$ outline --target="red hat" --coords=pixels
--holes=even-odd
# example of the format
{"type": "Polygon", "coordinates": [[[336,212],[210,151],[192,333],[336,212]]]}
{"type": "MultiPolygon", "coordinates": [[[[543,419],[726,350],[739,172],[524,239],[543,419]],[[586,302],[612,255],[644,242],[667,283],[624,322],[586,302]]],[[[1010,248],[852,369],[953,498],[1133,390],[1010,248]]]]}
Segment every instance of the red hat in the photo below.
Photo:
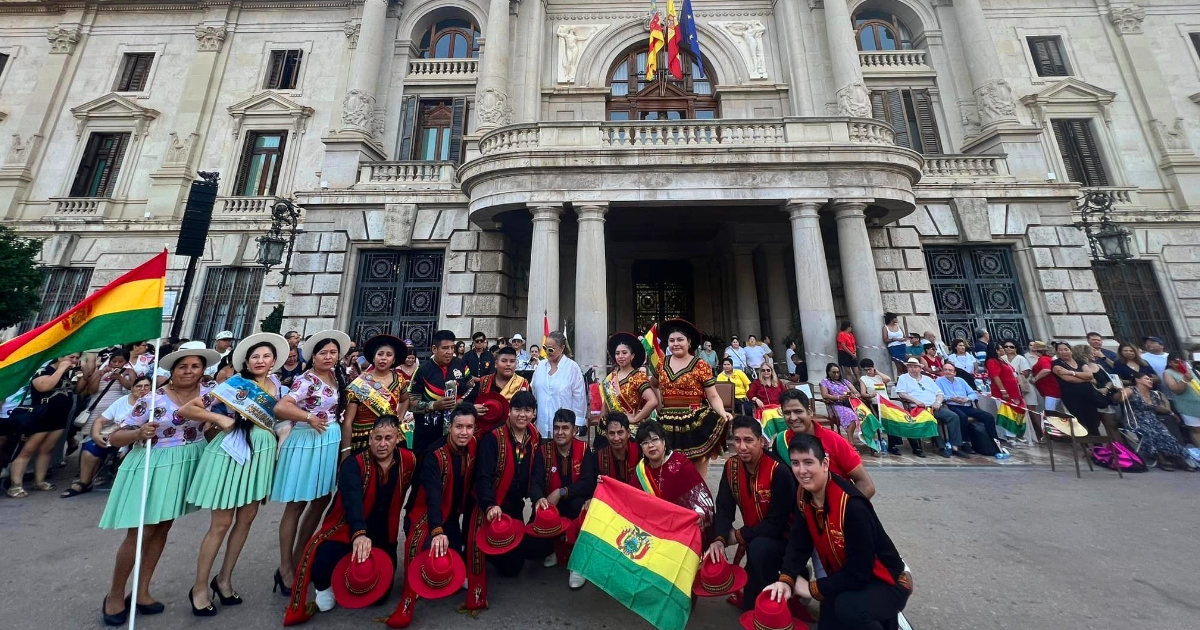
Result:
{"type": "Polygon", "coordinates": [[[373,547],[367,559],[362,562],[352,562],[353,552],[349,553],[338,562],[333,571],[331,585],[337,603],[343,607],[353,609],[366,607],[378,601],[392,585],[394,574],[394,567],[390,557],[381,548],[373,547]]]}
{"type": "Polygon", "coordinates": [[[740,566],[731,564],[723,555],[716,561],[702,561],[693,586],[693,593],[698,596],[705,597],[717,597],[738,591],[745,587],[748,577],[746,571],[740,566]]]}
{"type": "Polygon", "coordinates": [[[433,556],[430,550],[426,550],[415,556],[408,570],[409,585],[420,597],[431,599],[446,597],[457,592],[466,576],[466,567],[460,555],[451,549],[441,556],[433,556]]]}
{"type": "Polygon", "coordinates": [[[587,512],[587,509],[581,511],[580,515],[569,523],[565,535],[567,544],[575,544],[580,536],[582,528],[587,512]]]}
{"type": "Polygon", "coordinates": [[[480,551],[486,555],[501,555],[517,547],[523,538],[525,531],[520,522],[503,513],[498,518],[492,521],[488,521],[483,524],[482,530],[476,538],[476,544],[480,551]]]}
{"type": "Polygon", "coordinates": [[[555,505],[535,512],[534,520],[525,527],[525,534],[539,538],[556,538],[565,534],[570,527],[572,521],[565,517],[561,517],[555,505]]]}
{"type": "Polygon", "coordinates": [[[475,433],[479,435],[490,431],[507,420],[510,409],[510,402],[501,395],[489,392],[481,392],[476,397],[475,404],[484,406],[487,410],[478,420],[475,433]]]}
{"type": "Polygon", "coordinates": [[[746,630],[793,630],[798,625],[806,627],[800,619],[793,617],[787,601],[773,601],[768,591],[761,591],[757,597],[754,609],[741,615],[740,620],[742,627],[746,630]]]}

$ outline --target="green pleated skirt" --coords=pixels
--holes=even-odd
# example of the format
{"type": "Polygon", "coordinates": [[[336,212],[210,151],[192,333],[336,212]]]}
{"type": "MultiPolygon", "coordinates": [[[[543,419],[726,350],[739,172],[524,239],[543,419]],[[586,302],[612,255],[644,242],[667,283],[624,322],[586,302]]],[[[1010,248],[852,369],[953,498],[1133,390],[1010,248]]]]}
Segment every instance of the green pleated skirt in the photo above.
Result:
{"type": "MultiPolygon", "coordinates": [[[[196,510],[185,503],[186,495],[206,445],[204,440],[185,445],[162,448],[152,448],[150,452],[150,475],[144,522],[149,525],[172,520],[196,510]]],[[[139,523],[143,478],[146,462],[146,453],[143,446],[139,445],[132,449],[123,462],[113,483],[107,503],[99,524],[102,529],[119,529],[136,528],[139,523]]]]}
{"type": "Polygon", "coordinates": [[[221,446],[226,439],[245,439],[240,435],[223,432],[207,444],[186,497],[189,508],[221,510],[233,509],[262,500],[270,493],[273,483],[277,442],[273,433],[255,425],[249,433],[252,455],[244,464],[239,464],[221,446]]]}

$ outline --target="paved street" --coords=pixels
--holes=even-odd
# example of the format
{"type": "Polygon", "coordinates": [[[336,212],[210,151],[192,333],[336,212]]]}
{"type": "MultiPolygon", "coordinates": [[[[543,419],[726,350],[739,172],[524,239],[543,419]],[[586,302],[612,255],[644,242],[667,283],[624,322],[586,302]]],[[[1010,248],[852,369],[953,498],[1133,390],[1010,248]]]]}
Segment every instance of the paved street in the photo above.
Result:
{"type": "MultiPolygon", "coordinates": [[[[1164,630],[1195,628],[1200,609],[1200,583],[1195,578],[1200,474],[1150,472],[1118,480],[1112,471],[1096,471],[1076,481],[1073,472],[1052,473],[1042,466],[872,467],[879,490],[876,508],[915,574],[916,592],[906,613],[916,630],[1048,628],[1060,630],[1134,626],[1164,630]]],[[[0,499],[2,590],[0,627],[38,629],[100,629],[99,604],[108,584],[114,553],[121,534],[94,528],[107,494],[95,493],[68,501],[37,492],[27,500],[0,499]]],[[[204,513],[187,516],[176,525],[156,577],[154,593],[169,606],[165,614],[138,622],[144,628],[279,628],[285,599],[269,592],[275,562],[275,526],[281,509],[271,504],[260,516],[234,580],[247,604],[222,610],[215,620],[194,619],[187,611],[186,591],[192,581],[197,541],[208,521],[204,513]]],[[[519,623],[524,628],[649,628],[646,624],[590,585],[578,593],[567,590],[565,570],[530,566],[516,581],[493,579],[492,608],[475,621],[455,613],[459,598],[420,603],[415,627],[505,628],[519,623]]],[[[695,608],[690,629],[725,630],[737,627],[735,611],[721,600],[704,600],[695,608]]],[[[370,619],[390,612],[390,606],[357,611],[340,610],[319,616],[309,626],[330,629],[377,627],[370,619]]]]}

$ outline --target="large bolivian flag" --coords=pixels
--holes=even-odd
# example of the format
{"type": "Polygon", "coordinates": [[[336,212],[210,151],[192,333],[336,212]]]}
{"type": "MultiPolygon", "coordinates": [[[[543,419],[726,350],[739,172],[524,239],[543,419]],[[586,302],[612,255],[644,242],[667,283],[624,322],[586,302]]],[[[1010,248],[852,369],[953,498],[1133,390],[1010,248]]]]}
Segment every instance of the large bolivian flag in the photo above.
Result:
{"type": "Polygon", "coordinates": [[[936,437],[938,433],[938,425],[936,419],[928,409],[921,407],[914,409],[911,415],[897,404],[886,398],[878,398],[881,417],[885,432],[889,435],[902,438],[912,438],[916,439],[936,437]]]}
{"type": "Polygon", "coordinates": [[[0,346],[0,394],[8,395],[25,385],[37,370],[46,362],[68,354],[119,344],[158,338],[161,334],[167,255],[165,251],[122,276],[73,307],[59,317],[0,346]]]}
{"type": "Polygon", "coordinates": [[[1017,407],[1006,402],[1001,401],[998,408],[996,419],[998,425],[1011,432],[1019,437],[1024,436],[1026,429],[1026,414],[1024,409],[1017,407]]]}
{"type": "Polygon", "coordinates": [[[645,493],[606,476],[597,486],[569,562],[569,569],[579,573],[660,630],[681,630],[686,626],[691,608],[691,589],[700,563],[701,537],[696,513],[645,493]]]}

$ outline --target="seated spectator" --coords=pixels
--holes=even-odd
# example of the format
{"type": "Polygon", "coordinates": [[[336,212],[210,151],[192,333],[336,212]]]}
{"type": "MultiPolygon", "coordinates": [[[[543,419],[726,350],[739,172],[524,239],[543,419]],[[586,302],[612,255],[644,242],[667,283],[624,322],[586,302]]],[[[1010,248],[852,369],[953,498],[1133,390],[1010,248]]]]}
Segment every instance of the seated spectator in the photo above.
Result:
{"type": "Polygon", "coordinates": [[[108,458],[116,456],[119,449],[108,444],[108,438],[132,412],[138,400],[150,393],[151,387],[150,375],[136,375],[128,394],[119,398],[105,408],[102,413],[92,419],[89,429],[89,437],[81,444],[80,467],[80,475],[60,497],[69,498],[91,491],[97,471],[108,458]]]}
{"type": "Polygon", "coordinates": [[[759,409],[769,406],[779,404],[779,396],[786,388],[784,384],[776,375],[773,365],[766,363],[759,370],[759,378],[754,381],[748,391],[748,399],[759,409]]]}
{"type": "Polygon", "coordinates": [[[918,357],[922,364],[924,371],[933,374],[940,374],[942,367],[945,362],[942,358],[938,356],[936,347],[930,343],[926,343],[923,347],[923,354],[918,357]]]}
{"type": "Polygon", "coordinates": [[[1162,393],[1154,390],[1155,380],[1152,374],[1139,373],[1135,378],[1136,388],[1130,400],[1134,418],[1127,420],[1132,429],[1141,439],[1138,448],[1138,454],[1145,459],[1156,459],[1160,470],[1169,471],[1174,470],[1173,463],[1190,471],[1196,469],[1187,459],[1187,453],[1182,445],[1171,433],[1161,418],[1170,415],[1171,411],[1162,393]]]}
{"type": "Polygon", "coordinates": [[[722,370],[716,377],[717,382],[730,382],[734,384],[734,413],[737,414],[753,416],[753,406],[747,399],[750,386],[750,380],[743,371],[735,368],[735,363],[731,357],[727,356],[722,361],[722,370]]]}
{"type": "Polygon", "coordinates": [[[974,375],[979,371],[979,363],[974,354],[970,352],[966,341],[962,339],[956,339],[951,342],[952,354],[946,359],[951,363],[955,365],[958,370],[958,376],[969,382],[974,379],[974,375]]]}
{"type": "Polygon", "coordinates": [[[905,348],[905,358],[920,358],[924,353],[924,346],[921,335],[915,332],[909,332],[907,338],[907,342],[905,348]]]}
{"type": "Polygon", "coordinates": [[[951,447],[951,454],[961,457],[967,457],[960,449],[963,442],[959,418],[956,413],[945,407],[943,394],[933,379],[922,374],[920,362],[915,358],[910,358],[906,363],[906,374],[901,375],[897,381],[895,392],[899,399],[910,405],[926,407],[940,424],[944,426],[947,440],[951,447]]]}
{"type": "MultiPolygon", "coordinates": [[[[935,381],[942,393],[948,409],[958,415],[960,422],[960,430],[965,436],[970,429],[969,424],[974,421],[982,424],[988,437],[993,440],[998,440],[995,417],[991,414],[976,407],[972,404],[978,400],[978,393],[969,386],[967,382],[956,376],[956,368],[950,364],[945,364],[940,377],[935,381]]],[[[963,447],[964,451],[971,451],[970,442],[964,442],[963,447]]]]}
{"type": "Polygon", "coordinates": [[[877,395],[887,399],[887,386],[892,380],[890,376],[885,373],[878,371],[873,361],[868,358],[863,358],[859,364],[861,375],[859,379],[860,383],[860,390],[864,399],[874,399],[877,395]]]}
{"type": "Polygon", "coordinates": [[[1151,366],[1142,358],[1140,353],[1132,343],[1121,343],[1117,352],[1118,357],[1113,366],[1116,375],[1120,377],[1125,384],[1131,387],[1135,386],[1137,378],[1142,374],[1147,374],[1153,378],[1156,388],[1160,382],[1159,376],[1151,366]]]}
{"type": "Polygon", "coordinates": [[[1031,347],[1037,356],[1032,368],[1030,378],[1042,399],[1044,410],[1054,411],[1058,409],[1061,393],[1059,383],[1053,373],[1053,360],[1050,355],[1050,349],[1048,345],[1040,341],[1031,342],[1031,347]]]}
{"type": "Polygon", "coordinates": [[[1172,402],[1175,412],[1179,414],[1191,437],[1193,444],[1200,445],[1200,388],[1197,384],[1197,375],[1192,366],[1176,353],[1171,353],[1166,368],[1163,373],[1163,382],[1168,396],[1172,402]]]}
{"type": "Polygon", "coordinates": [[[848,379],[843,377],[840,367],[834,363],[828,363],[826,369],[826,378],[819,383],[822,399],[826,404],[832,419],[836,417],[842,429],[847,431],[851,439],[857,432],[857,425],[858,417],[851,406],[850,399],[860,397],[857,387],[848,379]]]}
{"type": "Polygon", "coordinates": [[[736,335],[731,337],[730,345],[726,348],[723,357],[730,358],[733,362],[734,369],[741,371],[747,370],[748,366],[745,350],[740,344],[740,341],[736,335]]]}

